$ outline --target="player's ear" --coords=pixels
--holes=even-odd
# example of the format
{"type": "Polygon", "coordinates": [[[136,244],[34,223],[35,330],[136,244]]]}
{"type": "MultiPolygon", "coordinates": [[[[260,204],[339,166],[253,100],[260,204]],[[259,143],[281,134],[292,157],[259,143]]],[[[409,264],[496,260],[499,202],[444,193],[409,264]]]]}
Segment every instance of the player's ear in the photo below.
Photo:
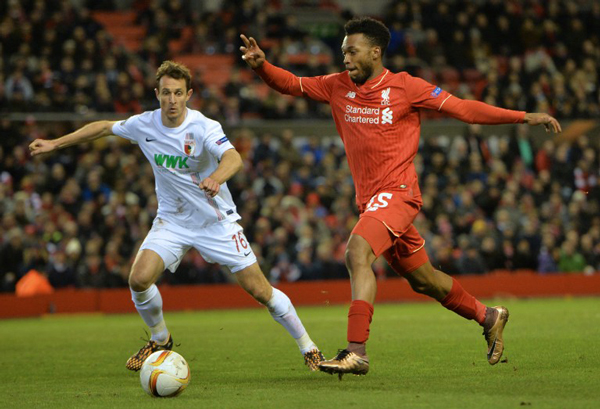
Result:
{"type": "Polygon", "coordinates": [[[381,54],[381,48],[379,47],[373,47],[372,51],[372,55],[374,60],[381,59],[382,55],[381,54]]]}
{"type": "Polygon", "coordinates": [[[188,101],[192,95],[193,93],[193,89],[189,89],[187,92],[187,96],[186,101],[188,101]]]}
{"type": "Polygon", "coordinates": [[[156,98],[159,99],[159,91],[156,87],[154,90],[155,92],[156,98]]]}

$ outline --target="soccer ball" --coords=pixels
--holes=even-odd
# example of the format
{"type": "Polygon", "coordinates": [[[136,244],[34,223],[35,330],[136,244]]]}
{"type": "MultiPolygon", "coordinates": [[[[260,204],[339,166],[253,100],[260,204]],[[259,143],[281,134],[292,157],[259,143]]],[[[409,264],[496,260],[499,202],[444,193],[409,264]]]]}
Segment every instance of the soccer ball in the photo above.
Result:
{"type": "Polygon", "coordinates": [[[140,373],[140,379],[143,389],[150,395],[154,397],[173,397],[178,395],[188,386],[190,379],[190,370],[188,365],[184,358],[179,354],[172,351],[167,350],[154,352],[143,363],[140,373]]]}

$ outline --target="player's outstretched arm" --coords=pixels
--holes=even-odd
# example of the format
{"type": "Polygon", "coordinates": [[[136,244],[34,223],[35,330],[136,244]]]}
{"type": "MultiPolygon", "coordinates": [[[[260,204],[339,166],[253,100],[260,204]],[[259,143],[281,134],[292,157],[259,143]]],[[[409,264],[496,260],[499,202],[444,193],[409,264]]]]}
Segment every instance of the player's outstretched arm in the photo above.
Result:
{"type": "Polygon", "coordinates": [[[243,162],[238,152],[234,149],[230,149],[223,153],[219,164],[216,170],[209,176],[201,181],[199,185],[200,188],[205,191],[212,197],[216,196],[219,192],[220,186],[228,180],[240,170],[243,168],[243,162]]]}
{"type": "Polygon", "coordinates": [[[501,108],[495,107],[480,101],[466,100],[461,99],[454,96],[450,96],[441,104],[440,111],[464,122],[472,124],[488,124],[492,125],[497,124],[526,123],[533,126],[543,124],[547,131],[552,131],[557,133],[562,131],[560,125],[556,119],[549,115],[544,113],[529,113],[501,108]]]}
{"type": "Polygon", "coordinates": [[[261,67],[264,63],[266,59],[265,54],[258,45],[256,41],[253,37],[247,37],[243,34],[241,34],[240,37],[245,45],[240,47],[240,51],[242,52],[242,59],[253,69],[257,69],[261,67]]]}
{"type": "Polygon", "coordinates": [[[112,127],[115,122],[109,121],[97,121],[86,125],[79,129],[71,133],[53,140],[35,139],[29,146],[31,156],[35,156],[41,154],[50,153],[56,150],[77,144],[92,141],[101,137],[107,136],[112,134],[112,127]]]}
{"type": "Polygon", "coordinates": [[[553,117],[545,113],[526,113],[524,118],[524,122],[532,126],[539,125],[544,125],[547,132],[551,131],[555,133],[563,132],[559,122],[553,117]]]}

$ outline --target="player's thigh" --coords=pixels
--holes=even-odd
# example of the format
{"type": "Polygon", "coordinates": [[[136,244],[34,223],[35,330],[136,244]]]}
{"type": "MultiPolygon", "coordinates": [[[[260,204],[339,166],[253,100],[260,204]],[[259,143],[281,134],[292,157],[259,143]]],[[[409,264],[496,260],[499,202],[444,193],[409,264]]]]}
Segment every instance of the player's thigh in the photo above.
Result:
{"type": "Polygon", "coordinates": [[[228,268],[232,273],[236,273],[256,263],[257,259],[248,241],[243,232],[243,228],[238,223],[226,221],[209,226],[197,232],[193,245],[200,253],[205,260],[210,263],[217,263],[228,268]]]}
{"type": "Polygon", "coordinates": [[[362,237],[368,242],[376,258],[392,247],[398,238],[402,237],[411,227],[414,219],[418,213],[420,208],[420,201],[413,197],[408,193],[409,189],[402,189],[383,192],[374,195],[366,208],[360,216],[359,221],[351,233],[356,234],[362,237]]]}
{"type": "Polygon", "coordinates": [[[384,252],[383,255],[390,266],[396,273],[402,276],[406,276],[423,267],[420,271],[429,272],[427,265],[432,266],[424,248],[425,241],[412,224],[404,233],[394,241],[394,245],[384,252]]]}
{"type": "Polygon", "coordinates": [[[235,278],[242,288],[262,304],[266,304],[270,299],[272,295],[272,287],[266,278],[258,264],[259,263],[255,263],[239,271],[234,274],[235,278]]]}
{"type": "Polygon", "coordinates": [[[166,269],[175,272],[183,257],[190,247],[194,239],[194,232],[182,226],[179,226],[159,218],[156,218],[152,227],[141,246],[135,261],[139,258],[145,262],[140,264],[134,263],[130,277],[130,281],[135,280],[147,282],[148,277],[155,277],[155,279],[166,269]]]}
{"type": "Polygon", "coordinates": [[[157,281],[160,276],[165,269],[163,259],[154,250],[145,249],[138,252],[132,266],[129,278],[129,285],[136,291],[143,291],[148,288],[157,281]]]}
{"type": "Polygon", "coordinates": [[[362,262],[367,262],[367,259],[371,259],[369,265],[381,254],[391,247],[395,238],[394,234],[388,229],[383,221],[372,217],[363,215],[352,230],[346,251],[346,260],[347,264],[352,264],[353,260],[357,258],[362,262]]]}

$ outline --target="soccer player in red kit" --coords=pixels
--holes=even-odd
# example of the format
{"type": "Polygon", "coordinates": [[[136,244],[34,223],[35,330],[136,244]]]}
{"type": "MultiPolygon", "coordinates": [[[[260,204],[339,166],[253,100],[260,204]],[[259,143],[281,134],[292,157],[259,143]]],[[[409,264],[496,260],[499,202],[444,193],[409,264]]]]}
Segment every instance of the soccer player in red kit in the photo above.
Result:
{"type": "Polygon", "coordinates": [[[420,131],[420,109],[436,110],[468,123],[489,124],[525,123],[532,125],[543,124],[548,131],[561,132],[560,124],[551,116],[541,113],[528,113],[497,108],[480,102],[462,100],[425,81],[403,72],[393,73],[383,66],[382,58],[390,39],[389,30],[379,21],[365,17],[352,19],[346,23],[342,50],[346,72],[321,76],[300,78],[267,62],[255,39],[240,35],[245,45],[240,48],[243,58],[269,86],[281,93],[304,97],[330,104],[337,130],[344,143],[348,162],[355,182],[356,196],[360,217],[349,238],[346,253],[346,265],[351,277],[352,301],[348,316],[347,347],[334,357],[319,364],[320,370],[330,373],[366,374],[370,368],[366,349],[376,292],[376,278],[370,265],[382,254],[395,272],[407,279],[414,291],[425,294],[437,300],[446,308],[482,326],[487,343],[487,360],[493,365],[500,361],[503,351],[503,330],[510,314],[504,306],[487,307],[465,291],[458,281],[432,266],[424,249],[424,241],[412,223],[422,205],[415,167],[413,162],[418,150],[420,131]]]}

